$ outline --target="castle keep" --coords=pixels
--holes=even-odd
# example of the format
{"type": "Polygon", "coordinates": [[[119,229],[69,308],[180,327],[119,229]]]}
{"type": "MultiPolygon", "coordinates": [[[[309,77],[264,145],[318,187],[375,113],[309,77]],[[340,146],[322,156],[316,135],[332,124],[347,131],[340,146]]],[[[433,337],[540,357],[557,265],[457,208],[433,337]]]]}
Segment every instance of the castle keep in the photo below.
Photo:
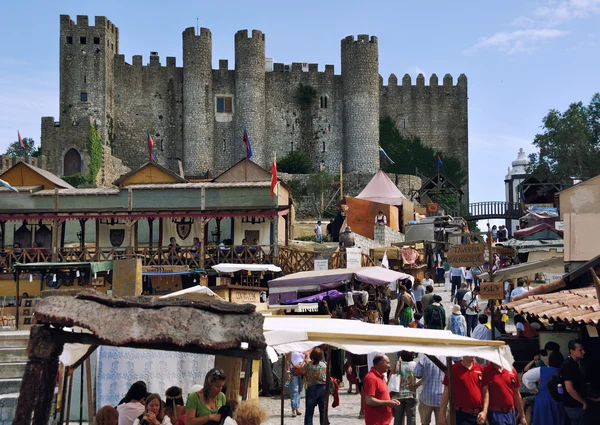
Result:
{"type": "Polygon", "coordinates": [[[325,65],[324,71],[319,71],[317,64],[272,64],[265,56],[266,35],[259,31],[238,31],[235,35],[235,68],[230,70],[228,60],[219,60],[219,69],[212,69],[212,36],[210,30],[189,28],[182,32],[183,64],[177,67],[175,57],[166,57],[166,67],[153,51],[147,64],[143,64],[142,56],[134,56],[129,64],[119,52],[119,29],[104,17],[97,17],[91,27],[86,16],[78,16],[76,24],[65,14],[60,19],[60,117],[42,117],[42,147],[50,171],[63,176],[87,172],[87,141],[90,120],[97,125],[106,149],[130,168],[135,168],[148,161],[146,135],[149,130],[155,142],[154,152],[161,165],[178,172],[178,160],[182,160],[185,177],[220,173],[244,157],[245,151],[242,141],[243,127],[247,128],[254,152],[253,161],[267,168],[276,152],[281,158],[292,150],[300,149],[308,152],[316,170],[321,163],[332,172],[343,162],[345,172],[374,174],[379,167],[379,117],[391,116],[403,134],[419,136],[424,143],[459,159],[468,169],[467,78],[461,74],[455,86],[451,75],[445,75],[441,86],[435,74],[431,76],[428,86],[420,73],[414,86],[409,75],[404,75],[400,85],[393,73],[385,86],[379,74],[377,37],[367,35],[349,36],[341,40],[341,75],[335,75],[333,65],[325,65]],[[300,84],[313,87],[318,95],[313,102],[301,101],[298,96],[300,84]]]}

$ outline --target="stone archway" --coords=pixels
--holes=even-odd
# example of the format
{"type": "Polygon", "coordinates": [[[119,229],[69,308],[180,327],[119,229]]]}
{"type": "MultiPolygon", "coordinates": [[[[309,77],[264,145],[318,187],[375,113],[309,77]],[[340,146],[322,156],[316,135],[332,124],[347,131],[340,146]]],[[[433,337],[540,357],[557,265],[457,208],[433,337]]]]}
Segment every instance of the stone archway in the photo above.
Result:
{"type": "Polygon", "coordinates": [[[81,173],[82,160],[79,152],[75,148],[71,148],[71,149],[67,151],[64,157],[63,166],[63,176],[69,176],[81,173]]]}

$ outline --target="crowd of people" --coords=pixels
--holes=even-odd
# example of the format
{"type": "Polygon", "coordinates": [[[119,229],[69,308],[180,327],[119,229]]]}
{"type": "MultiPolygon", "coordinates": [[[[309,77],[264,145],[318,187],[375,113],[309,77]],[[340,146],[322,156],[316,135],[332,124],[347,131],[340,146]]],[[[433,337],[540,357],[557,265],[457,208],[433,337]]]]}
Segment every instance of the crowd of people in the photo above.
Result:
{"type": "Polygon", "coordinates": [[[214,368],[207,372],[202,387],[188,394],[185,400],[182,389],[176,386],[169,387],[163,396],[157,393],[150,393],[145,382],[141,381],[133,383],[123,398],[116,407],[107,405],[99,409],[95,416],[95,425],[261,425],[268,417],[266,411],[260,407],[256,401],[248,400],[240,403],[236,400],[227,400],[225,395],[226,377],[222,369],[214,368]]]}

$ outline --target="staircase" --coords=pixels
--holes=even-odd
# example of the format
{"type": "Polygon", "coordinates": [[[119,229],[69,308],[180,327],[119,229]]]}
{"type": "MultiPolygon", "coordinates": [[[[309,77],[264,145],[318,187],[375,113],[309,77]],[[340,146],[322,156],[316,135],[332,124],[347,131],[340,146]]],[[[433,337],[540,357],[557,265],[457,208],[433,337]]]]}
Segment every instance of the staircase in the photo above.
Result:
{"type": "Polygon", "coordinates": [[[11,425],[13,420],[27,359],[26,350],[29,338],[29,331],[0,331],[0,425],[11,425]]]}

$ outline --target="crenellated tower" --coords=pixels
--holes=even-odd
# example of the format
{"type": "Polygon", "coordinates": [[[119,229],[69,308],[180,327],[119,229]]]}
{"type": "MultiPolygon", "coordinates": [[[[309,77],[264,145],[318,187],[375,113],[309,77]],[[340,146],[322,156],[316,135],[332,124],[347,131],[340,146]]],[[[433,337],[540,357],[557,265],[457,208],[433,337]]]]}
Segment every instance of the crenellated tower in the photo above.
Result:
{"type": "Polygon", "coordinates": [[[251,141],[254,155],[252,160],[262,166],[267,166],[272,159],[270,158],[272,149],[266,146],[265,127],[265,36],[261,31],[253,30],[250,38],[247,30],[240,30],[235,35],[235,96],[234,103],[235,107],[234,114],[235,120],[234,133],[234,143],[239,142],[239,158],[245,157],[245,151],[242,142],[243,129],[245,125],[251,141]]]}
{"type": "Polygon", "coordinates": [[[213,168],[214,158],[213,140],[214,136],[214,107],[212,69],[212,36],[210,30],[205,28],[200,28],[200,35],[196,35],[194,27],[189,27],[183,33],[183,164],[186,174],[192,176],[200,176],[213,168]]]}
{"type": "Polygon", "coordinates": [[[352,36],[348,36],[341,41],[341,53],[343,101],[344,147],[344,168],[346,172],[375,173],[379,167],[379,156],[378,152],[379,138],[379,81],[378,58],[378,42],[376,36],[358,35],[357,40],[352,36]]]}

